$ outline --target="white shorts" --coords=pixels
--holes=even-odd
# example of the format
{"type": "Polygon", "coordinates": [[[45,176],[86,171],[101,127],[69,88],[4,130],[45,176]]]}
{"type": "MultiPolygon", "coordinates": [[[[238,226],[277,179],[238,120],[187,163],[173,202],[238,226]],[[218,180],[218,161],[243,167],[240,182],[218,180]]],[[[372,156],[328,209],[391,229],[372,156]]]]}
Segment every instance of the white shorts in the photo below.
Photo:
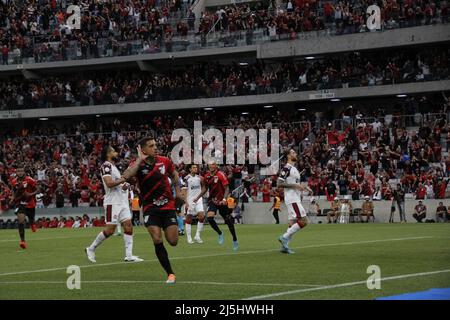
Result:
{"type": "Polygon", "coordinates": [[[202,199],[198,200],[195,204],[191,202],[190,201],[188,209],[186,213],[187,215],[198,216],[196,215],[200,212],[204,212],[203,201],[202,199]]]}
{"type": "Polygon", "coordinates": [[[294,202],[296,203],[286,204],[288,211],[288,216],[289,220],[297,220],[301,218],[306,217],[307,215],[306,211],[300,202],[294,202]]]}
{"type": "Polygon", "coordinates": [[[104,205],[105,211],[106,224],[112,225],[110,224],[116,225],[123,222],[127,220],[130,220],[132,216],[131,213],[130,208],[128,204],[121,205],[115,204],[111,205],[104,205]]]}

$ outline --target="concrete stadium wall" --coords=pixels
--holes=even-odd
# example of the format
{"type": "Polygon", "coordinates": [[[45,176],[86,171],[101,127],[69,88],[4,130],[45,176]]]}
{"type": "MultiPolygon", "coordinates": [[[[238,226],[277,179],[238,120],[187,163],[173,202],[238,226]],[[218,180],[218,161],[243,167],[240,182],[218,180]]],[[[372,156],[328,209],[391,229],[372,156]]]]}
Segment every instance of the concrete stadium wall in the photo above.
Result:
{"type": "Polygon", "coordinates": [[[332,97],[335,98],[361,98],[372,97],[393,96],[397,94],[406,94],[438,92],[450,90],[450,80],[445,80],[441,81],[436,81],[365,87],[361,87],[334,89],[326,90],[326,94],[319,98],[315,95],[323,93],[320,91],[306,91],[289,93],[269,94],[259,95],[237,96],[218,98],[193,99],[123,104],[115,104],[91,106],[70,107],[39,109],[31,109],[4,111],[0,111],[0,120],[5,119],[18,119],[48,117],[67,117],[75,115],[100,115],[168,110],[199,109],[207,107],[222,107],[251,106],[267,104],[298,103],[296,102],[328,100],[332,97]]]}
{"type": "MultiPolygon", "coordinates": [[[[273,203],[253,203],[246,205],[245,210],[243,213],[243,220],[245,224],[269,224],[274,223],[274,219],[272,215],[272,211],[268,211],[272,204],[273,203]]],[[[392,201],[374,201],[374,210],[375,222],[382,223],[388,223],[389,219],[392,201]]],[[[438,200],[424,200],[424,204],[427,208],[427,219],[432,219],[436,220],[436,210],[438,203],[442,201],[447,207],[450,206],[450,199],[438,200]]],[[[406,221],[411,222],[417,222],[412,216],[415,205],[419,202],[416,200],[405,200],[406,221]]],[[[281,209],[280,218],[280,223],[287,223],[287,208],[283,202],[281,209]]],[[[323,199],[318,201],[320,209],[329,209],[331,204],[323,199]]],[[[310,223],[315,223],[319,221],[326,222],[326,217],[310,218],[310,223]]],[[[361,208],[362,201],[352,201],[353,208],[361,208]]],[[[400,221],[398,207],[396,207],[396,211],[394,215],[396,222],[400,221]]],[[[309,207],[309,201],[304,201],[303,205],[307,211],[309,207]]]]}
{"type": "Polygon", "coordinates": [[[352,34],[346,35],[327,37],[316,37],[313,32],[305,39],[294,41],[281,41],[261,44],[258,48],[258,59],[263,59],[287,57],[316,55],[319,54],[376,49],[416,45],[439,42],[446,42],[450,41],[450,27],[447,25],[435,25],[433,26],[417,27],[389,30],[378,32],[352,34]]]}
{"type": "MultiPolygon", "coordinates": [[[[270,224],[274,223],[272,213],[269,209],[273,203],[254,202],[245,204],[245,210],[242,214],[244,224],[270,224]]],[[[98,207],[92,208],[85,208],[81,207],[77,208],[65,207],[61,209],[54,208],[42,209],[36,209],[36,219],[41,217],[58,218],[62,215],[66,218],[70,216],[74,217],[88,214],[91,218],[96,217],[101,217],[103,214],[103,208],[98,207]]],[[[374,201],[374,209],[375,221],[379,223],[387,223],[389,220],[391,205],[391,201],[374,201]]],[[[450,199],[442,200],[424,200],[427,210],[427,219],[436,219],[436,210],[438,203],[442,201],[446,207],[450,206],[450,199]]],[[[405,204],[406,214],[406,218],[408,222],[416,222],[412,216],[415,205],[419,202],[416,200],[406,200],[405,204]]],[[[280,223],[287,223],[287,210],[284,202],[281,209],[280,218],[280,223]]],[[[8,211],[0,216],[4,221],[11,219],[15,219],[15,215],[12,211],[8,211]]],[[[330,204],[324,200],[319,200],[319,205],[322,210],[330,208],[330,204]]],[[[363,201],[352,201],[353,208],[360,208],[363,201]]],[[[319,220],[325,222],[326,218],[321,217],[317,219],[318,218],[310,218],[310,223],[315,223],[319,220]]],[[[398,208],[396,208],[395,217],[395,221],[399,222],[399,215],[398,208]]],[[[309,206],[309,201],[304,201],[303,205],[307,211],[309,206]]],[[[223,222],[219,215],[217,217],[218,222],[223,222]]]]}

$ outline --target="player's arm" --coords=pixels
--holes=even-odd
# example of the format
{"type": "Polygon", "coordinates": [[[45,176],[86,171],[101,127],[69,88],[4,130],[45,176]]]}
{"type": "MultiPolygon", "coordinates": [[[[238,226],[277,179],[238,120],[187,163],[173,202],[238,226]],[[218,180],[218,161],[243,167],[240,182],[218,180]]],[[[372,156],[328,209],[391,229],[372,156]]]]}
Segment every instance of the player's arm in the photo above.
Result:
{"type": "Polygon", "coordinates": [[[32,190],[34,191],[30,192],[24,192],[24,194],[23,196],[27,199],[32,197],[39,193],[39,190],[38,190],[36,182],[33,180],[31,180],[32,190]]]}
{"type": "Polygon", "coordinates": [[[144,154],[139,145],[137,148],[138,156],[135,162],[129,167],[128,167],[122,175],[126,180],[136,175],[141,164],[148,156],[149,155],[144,154]]]}
{"type": "Polygon", "coordinates": [[[284,179],[280,178],[278,178],[277,183],[277,187],[281,188],[296,189],[302,191],[308,190],[305,187],[299,184],[292,184],[286,183],[284,179]]]}
{"type": "Polygon", "coordinates": [[[122,183],[126,182],[126,179],[123,177],[117,180],[113,180],[111,176],[112,175],[105,175],[101,177],[105,183],[105,185],[109,188],[113,188],[117,186],[122,184],[122,183]]]}
{"type": "Polygon", "coordinates": [[[198,197],[194,199],[194,203],[195,203],[204,196],[205,193],[206,195],[207,190],[206,185],[204,181],[204,179],[205,178],[201,177],[201,191],[198,197]]]}

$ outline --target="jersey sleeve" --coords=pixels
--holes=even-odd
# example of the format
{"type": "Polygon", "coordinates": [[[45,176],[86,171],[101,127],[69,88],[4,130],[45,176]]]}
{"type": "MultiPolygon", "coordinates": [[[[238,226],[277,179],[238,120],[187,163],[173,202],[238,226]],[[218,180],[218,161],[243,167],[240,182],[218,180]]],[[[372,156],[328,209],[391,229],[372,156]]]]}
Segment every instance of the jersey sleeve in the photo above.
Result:
{"type": "Polygon", "coordinates": [[[29,178],[28,181],[28,183],[33,191],[33,192],[36,191],[37,187],[37,183],[36,180],[35,180],[31,178],[29,178]]]}
{"type": "Polygon", "coordinates": [[[289,176],[290,172],[290,168],[286,167],[283,167],[279,173],[278,175],[278,179],[283,180],[283,181],[289,176]]]}
{"type": "Polygon", "coordinates": [[[174,173],[175,169],[173,162],[168,158],[164,158],[164,165],[166,166],[166,170],[167,174],[171,176],[174,173]]]}
{"type": "Polygon", "coordinates": [[[110,164],[108,163],[104,163],[103,165],[102,163],[101,170],[101,175],[102,177],[107,176],[111,176],[112,174],[112,168],[110,164]]]}
{"type": "Polygon", "coordinates": [[[218,172],[218,176],[223,185],[223,186],[227,186],[229,183],[227,178],[222,172],[218,172]]]}

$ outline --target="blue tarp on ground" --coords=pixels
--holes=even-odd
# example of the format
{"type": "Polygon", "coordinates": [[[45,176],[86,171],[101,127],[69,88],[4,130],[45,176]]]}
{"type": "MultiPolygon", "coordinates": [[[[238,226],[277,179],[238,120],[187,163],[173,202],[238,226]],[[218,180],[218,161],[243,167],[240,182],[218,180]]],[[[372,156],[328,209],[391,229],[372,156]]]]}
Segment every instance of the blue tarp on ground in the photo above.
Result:
{"type": "Polygon", "coordinates": [[[450,288],[442,288],[438,289],[432,289],[425,291],[417,292],[413,293],[409,293],[398,295],[386,297],[377,298],[376,300],[450,300],[450,288]]]}

